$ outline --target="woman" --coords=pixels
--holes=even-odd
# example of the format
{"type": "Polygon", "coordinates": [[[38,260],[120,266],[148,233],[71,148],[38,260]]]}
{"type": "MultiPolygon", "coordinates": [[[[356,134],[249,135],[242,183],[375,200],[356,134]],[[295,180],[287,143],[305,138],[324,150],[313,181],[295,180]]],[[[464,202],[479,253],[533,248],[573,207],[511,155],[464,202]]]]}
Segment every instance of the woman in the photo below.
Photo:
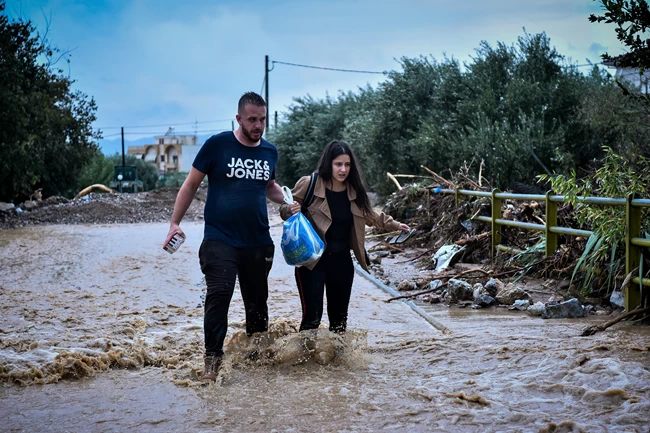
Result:
{"type": "MultiPolygon", "coordinates": [[[[357,163],[350,146],[342,141],[331,141],[321,155],[317,170],[318,177],[314,188],[313,199],[305,213],[327,247],[318,262],[309,265],[296,268],[295,276],[301,299],[303,315],[300,330],[317,329],[320,324],[323,312],[323,295],[326,287],[327,305],[330,332],[344,333],[347,325],[348,308],[354,274],[354,268],[350,252],[351,247],[361,268],[368,271],[364,245],[365,241],[365,224],[388,230],[408,230],[408,226],[397,221],[383,213],[378,214],[372,210],[365,186],[357,163]]],[[[298,180],[292,192],[295,201],[292,205],[284,204],[280,207],[281,217],[285,220],[300,211],[310,182],[310,176],[305,176],[298,180]]]]}

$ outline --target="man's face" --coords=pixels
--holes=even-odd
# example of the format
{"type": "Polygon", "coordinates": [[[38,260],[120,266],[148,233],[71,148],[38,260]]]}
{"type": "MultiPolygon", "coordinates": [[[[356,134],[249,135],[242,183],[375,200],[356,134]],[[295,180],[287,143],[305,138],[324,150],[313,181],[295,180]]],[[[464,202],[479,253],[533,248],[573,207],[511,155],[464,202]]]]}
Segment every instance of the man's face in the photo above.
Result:
{"type": "Polygon", "coordinates": [[[262,107],[250,104],[246,104],[243,111],[237,115],[237,119],[241,126],[242,134],[249,140],[254,143],[258,142],[262,136],[264,131],[266,119],[266,107],[262,107]]]}

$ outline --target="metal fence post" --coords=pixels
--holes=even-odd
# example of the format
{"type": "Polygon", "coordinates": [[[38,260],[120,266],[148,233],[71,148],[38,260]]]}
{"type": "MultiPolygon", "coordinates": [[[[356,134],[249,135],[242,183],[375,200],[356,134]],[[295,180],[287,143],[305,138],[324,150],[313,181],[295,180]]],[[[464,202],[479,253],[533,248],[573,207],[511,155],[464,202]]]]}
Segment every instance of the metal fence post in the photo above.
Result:
{"type": "MultiPolygon", "coordinates": [[[[627,195],[626,210],[626,248],[625,271],[627,275],[635,269],[640,263],[640,248],[632,243],[632,239],[636,237],[640,237],[641,231],[641,209],[632,205],[632,201],[634,198],[634,193],[627,195]]],[[[641,301],[641,295],[640,286],[630,282],[626,288],[625,299],[625,307],[628,312],[640,305],[641,301]]]]}
{"type": "Polygon", "coordinates": [[[501,243],[501,225],[495,221],[502,218],[502,200],[495,195],[501,191],[498,189],[493,189],[492,192],[491,202],[492,234],[492,258],[496,258],[497,249],[497,245],[501,243]]]}
{"type": "Polygon", "coordinates": [[[550,198],[553,192],[549,190],[546,194],[546,218],[545,231],[546,243],[545,256],[548,257],[554,254],[558,247],[558,234],[551,232],[551,228],[557,227],[557,203],[551,201],[550,198]]]}

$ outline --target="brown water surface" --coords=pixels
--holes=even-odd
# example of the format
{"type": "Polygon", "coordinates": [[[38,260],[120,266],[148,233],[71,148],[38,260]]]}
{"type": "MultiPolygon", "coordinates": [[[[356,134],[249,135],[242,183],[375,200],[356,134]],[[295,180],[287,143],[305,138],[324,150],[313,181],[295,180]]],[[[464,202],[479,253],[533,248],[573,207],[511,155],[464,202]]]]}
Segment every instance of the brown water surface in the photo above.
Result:
{"type": "Polygon", "coordinates": [[[284,263],[279,247],[280,223],[273,217],[272,229],[277,251],[270,279],[270,333],[251,340],[243,334],[243,304],[237,290],[231,306],[227,362],[216,384],[202,387],[196,378],[202,367],[202,296],[204,288],[196,254],[202,237],[202,224],[183,224],[189,239],[173,256],[159,248],[168,228],[166,224],[86,226],[38,226],[0,232],[0,415],[2,431],[108,432],[112,431],[183,432],[214,431],[232,432],[341,431],[511,432],[647,432],[650,409],[650,336],[649,329],[623,324],[591,337],[578,336],[589,320],[543,320],[518,312],[491,312],[434,307],[428,312],[453,332],[443,335],[401,302],[383,303],[389,296],[357,275],[350,309],[349,332],[343,339],[322,329],[316,334],[297,334],[301,306],[293,280],[293,269],[284,263]]]}

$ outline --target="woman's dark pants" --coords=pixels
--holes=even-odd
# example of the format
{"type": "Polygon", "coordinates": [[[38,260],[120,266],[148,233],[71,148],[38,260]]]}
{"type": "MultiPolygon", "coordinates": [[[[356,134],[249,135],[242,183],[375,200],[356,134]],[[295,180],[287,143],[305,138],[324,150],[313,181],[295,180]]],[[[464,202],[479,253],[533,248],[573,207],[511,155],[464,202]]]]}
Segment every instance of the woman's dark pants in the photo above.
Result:
{"type": "Polygon", "coordinates": [[[315,329],[319,327],[323,313],[323,297],[325,291],[327,298],[327,309],[329,321],[329,331],[341,333],[346,331],[348,310],[354,274],[354,268],[349,250],[335,254],[324,254],[312,271],[304,267],[296,268],[295,276],[301,299],[303,314],[300,330],[315,329]]]}

